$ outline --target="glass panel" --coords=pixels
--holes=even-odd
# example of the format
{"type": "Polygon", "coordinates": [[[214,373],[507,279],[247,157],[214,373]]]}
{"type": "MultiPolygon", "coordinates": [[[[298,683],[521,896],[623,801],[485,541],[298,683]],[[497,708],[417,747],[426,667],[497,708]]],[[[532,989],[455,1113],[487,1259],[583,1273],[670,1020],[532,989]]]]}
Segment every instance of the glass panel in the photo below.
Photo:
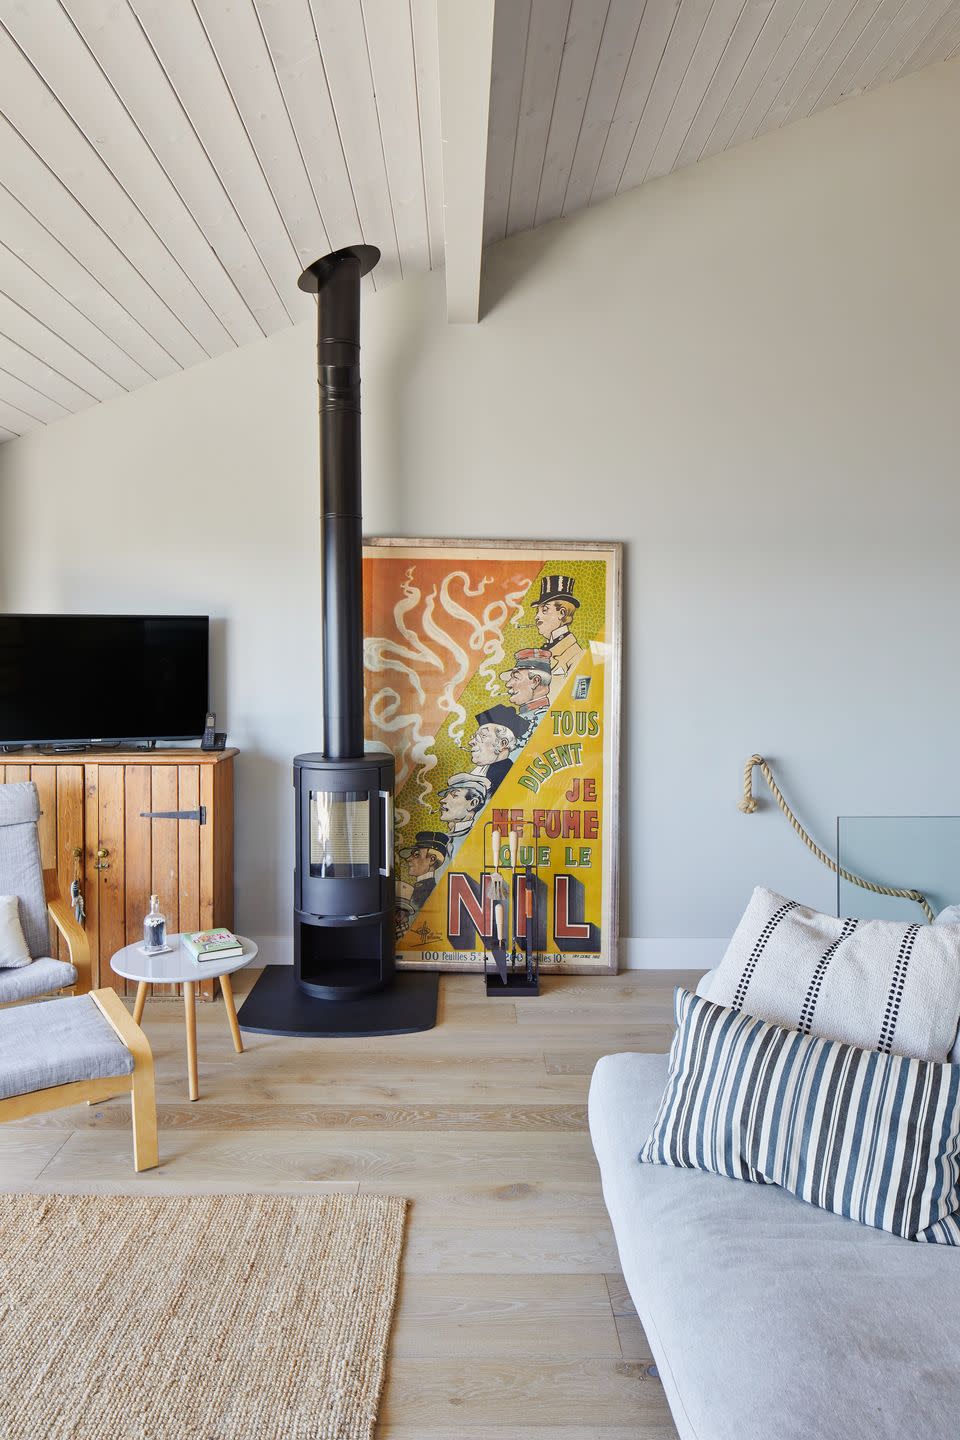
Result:
{"type": "Polygon", "coordinates": [[[312,877],[333,878],[369,877],[371,873],[369,821],[370,809],[370,791],[310,791],[310,873],[312,877]]]}
{"type": "MultiPolygon", "coordinates": [[[[935,913],[949,905],[960,902],[960,816],[842,816],[838,818],[838,857],[840,866],[872,881],[893,887],[915,889],[925,894],[935,913]]],[[[922,909],[910,900],[874,895],[840,878],[838,885],[838,914],[845,916],[896,920],[902,923],[924,922],[922,909]]]]}

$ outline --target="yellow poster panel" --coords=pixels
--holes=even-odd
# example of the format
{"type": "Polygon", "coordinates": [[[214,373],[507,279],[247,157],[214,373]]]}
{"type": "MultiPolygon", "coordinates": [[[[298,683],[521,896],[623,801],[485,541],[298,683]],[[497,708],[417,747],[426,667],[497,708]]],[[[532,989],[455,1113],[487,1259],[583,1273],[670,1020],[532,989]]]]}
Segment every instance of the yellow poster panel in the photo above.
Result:
{"type": "Polygon", "coordinates": [[[395,818],[398,964],[406,967],[480,971],[496,925],[494,895],[501,894],[505,945],[522,948],[525,936],[524,884],[528,865],[536,871],[538,934],[543,969],[576,973],[616,969],[617,945],[616,893],[620,644],[620,545],[599,543],[457,542],[377,539],[364,546],[365,721],[368,745],[391,749],[396,761],[395,818]],[[495,890],[494,863],[498,861],[503,890],[495,890]],[[492,848],[495,830],[502,836],[498,856],[492,848]]]}

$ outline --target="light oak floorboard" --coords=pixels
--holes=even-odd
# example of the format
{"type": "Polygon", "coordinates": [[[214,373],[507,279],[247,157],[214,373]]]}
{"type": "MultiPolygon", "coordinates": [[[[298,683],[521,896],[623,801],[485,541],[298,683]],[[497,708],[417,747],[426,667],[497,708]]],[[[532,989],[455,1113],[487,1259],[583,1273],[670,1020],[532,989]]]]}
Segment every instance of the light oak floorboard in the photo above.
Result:
{"type": "Polygon", "coordinates": [[[601,1435],[604,1426],[622,1423],[626,1414],[632,1415],[640,1436],[644,1422],[664,1423],[669,1413],[661,1385],[643,1364],[614,1359],[578,1358],[555,1359],[547,1336],[539,1356],[519,1355],[506,1364],[500,1359],[451,1360],[439,1366],[432,1360],[397,1359],[391,1364],[389,1382],[381,1405],[380,1424],[418,1421],[423,1425],[484,1423],[517,1424],[519,1419],[542,1423],[553,1419],[595,1426],[594,1434],[601,1435]]]}
{"type": "Polygon", "coordinates": [[[478,1425],[449,1421],[440,1426],[427,1426],[390,1423],[376,1427],[376,1440],[677,1440],[677,1432],[666,1415],[662,1422],[646,1422],[624,1426],[568,1425],[564,1424],[528,1425],[522,1423],[502,1425],[478,1425]]]}
{"type": "MultiPolygon", "coordinates": [[[[475,974],[443,977],[439,1028],[405,1038],[309,1041],[245,1034],[245,1054],[236,1054],[221,1002],[197,1006],[200,1100],[186,1099],[183,1008],[150,994],[143,1021],[156,1061],[161,1166],[136,1176],[129,1163],[129,1098],[29,1118],[0,1130],[0,1188],[62,1193],[375,1192],[403,1194],[412,1200],[401,1289],[376,1440],[676,1440],[665,1397],[622,1278],[586,1127],[588,1079],[599,1056],[620,1050],[664,1051],[670,1042],[674,984],[693,985],[699,976],[681,972],[637,972],[615,977],[546,977],[541,998],[488,1002],[475,974]]],[[[252,971],[234,976],[238,1007],[253,981],[252,971]]]]}
{"type": "Polygon", "coordinates": [[[55,1133],[23,1132],[18,1123],[0,1129],[0,1191],[18,1190],[29,1186],[30,1182],[37,1180],[44,1169],[70,1137],[55,1133]]]}

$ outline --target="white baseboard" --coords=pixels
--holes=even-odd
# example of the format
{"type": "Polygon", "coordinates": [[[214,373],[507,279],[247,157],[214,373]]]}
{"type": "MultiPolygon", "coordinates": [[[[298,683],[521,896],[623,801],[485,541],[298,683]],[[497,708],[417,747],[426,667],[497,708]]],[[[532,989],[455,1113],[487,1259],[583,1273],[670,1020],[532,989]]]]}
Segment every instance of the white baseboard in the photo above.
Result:
{"type": "Polygon", "coordinates": [[[729,939],[690,938],[651,939],[622,937],[620,941],[620,970],[657,970],[661,969],[698,970],[702,973],[718,964],[729,943],[729,939]]]}
{"type": "MultiPolygon", "coordinates": [[[[625,970],[669,969],[706,971],[718,963],[729,943],[729,939],[688,938],[652,939],[623,937],[620,941],[619,952],[620,969],[625,970]]],[[[293,936],[277,936],[256,937],[259,948],[258,965],[293,964],[293,936]]]]}

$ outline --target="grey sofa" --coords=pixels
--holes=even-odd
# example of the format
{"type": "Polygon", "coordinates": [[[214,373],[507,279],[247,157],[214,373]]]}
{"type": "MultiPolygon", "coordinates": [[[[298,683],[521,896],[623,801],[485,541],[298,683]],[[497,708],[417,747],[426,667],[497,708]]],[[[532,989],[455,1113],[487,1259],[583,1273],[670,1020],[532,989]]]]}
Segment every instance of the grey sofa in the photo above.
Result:
{"type": "Polygon", "coordinates": [[[621,1054],[599,1060],[589,1090],[590,1129],[624,1276],[649,1340],[681,1440],[955,1440],[960,1433],[960,1252],[947,1247],[911,1243],[815,1209],[772,1186],[750,1185],[698,1172],[637,1163],[637,1153],[650,1132],[666,1079],[666,1056],[621,1054]]]}

